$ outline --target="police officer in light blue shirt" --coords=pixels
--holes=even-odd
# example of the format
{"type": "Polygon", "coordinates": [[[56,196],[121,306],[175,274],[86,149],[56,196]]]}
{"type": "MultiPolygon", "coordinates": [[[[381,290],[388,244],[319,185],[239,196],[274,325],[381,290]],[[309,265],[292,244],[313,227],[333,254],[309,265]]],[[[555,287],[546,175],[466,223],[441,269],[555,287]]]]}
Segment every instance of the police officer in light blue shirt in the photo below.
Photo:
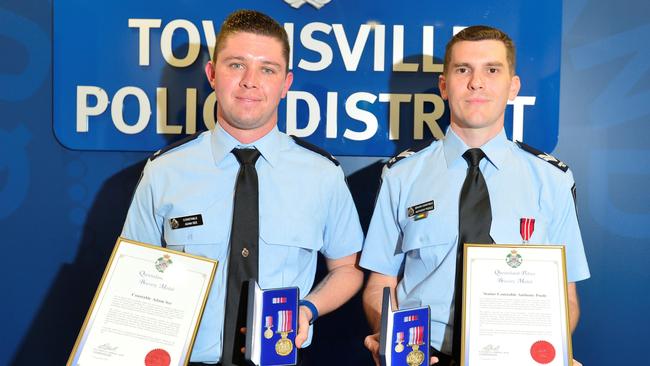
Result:
{"type": "Polygon", "coordinates": [[[222,360],[222,339],[228,268],[229,244],[235,183],[240,166],[231,151],[238,147],[256,148],[261,154],[255,165],[259,183],[259,283],[262,288],[297,286],[307,302],[300,309],[296,347],[304,347],[310,343],[310,325],[318,316],[338,308],[358,291],[363,281],[363,274],[355,264],[363,239],[357,212],[338,162],[324,151],[279,132],[276,125],[278,103],[286,94],[294,76],[287,69],[289,49],[286,33],[278,23],[265,15],[254,11],[239,11],[230,15],[223,24],[216,43],[214,59],[206,65],[206,72],[217,98],[217,124],[214,129],[191,137],[154,154],[145,167],[126,218],[122,236],[133,240],[165,246],[171,249],[218,260],[219,264],[191,356],[192,364],[230,364],[229,360],[222,360]],[[312,289],[316,268],[318,251],[325,256],[329,272],[320,284],[312,289]]]}
{"type": "MultiPolygon", "coordinates": [[[[503,126],[506,103],[516,97],[520,86],[519,78],[514,73],[514,46],[508,36],[493,27],[475,26],[460,32],[447,45],[443,72],[439,81],[441,96],[449,102],[451,122],[444,139],[427,143],[406,151],[389,161],[382,174],[382,183],[360,261],[361,266],[372,271],[364,295],[364,307],[374,329],[378,332],[382,288],[387,286],[393,289],[400,308],[429,306],[431,310],[431,329],[432,363],[451,364],[454,289],[458,235],[460,192],[469,166],[462,155],[470,148],[479,148],[486,154],[479,166],[488,188],[492,215],[490,235],[496,243],[515,243],[564,244],[566,249],[570,327],[573,332],[578,321],[579,311],[575,282],[590,276],[577,219],[575,205],[575,186],[572,175],[564,163],[529,146],[507,140],[503,126]],[[520,231],[520,219],[533,219],[535,223],[531,236],[520,231]],[[408,209],[419,205],[427,209],[416,216],[408,209]]],[[[365,343],[377,361],[378,337],[376,333],[366,338],[365,343]]]]}

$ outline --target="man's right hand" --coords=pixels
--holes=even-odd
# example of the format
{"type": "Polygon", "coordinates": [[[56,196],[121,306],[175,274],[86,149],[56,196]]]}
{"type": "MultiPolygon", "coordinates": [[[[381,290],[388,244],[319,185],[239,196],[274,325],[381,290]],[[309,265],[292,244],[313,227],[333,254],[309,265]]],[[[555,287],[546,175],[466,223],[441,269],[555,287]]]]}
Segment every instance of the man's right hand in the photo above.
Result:
{"type": "MultiPolygon", "coordinates": [[[[368,336],[364,339],[364,345],[371,353],[376,366],[380,366],[379,357],[379,333],[375,333],[368,336]]],[[[438,361],[438,357],[431,357],[430,361],[430,365],[436,364],[438,361]]]]}
{"type": "Polygon", "coordinates": [[[380,366],[378,351],[379,353],[379,333],[375,333],[366,337],[364,340],[364,346],[370,351],[376,366],[380,366]]]}

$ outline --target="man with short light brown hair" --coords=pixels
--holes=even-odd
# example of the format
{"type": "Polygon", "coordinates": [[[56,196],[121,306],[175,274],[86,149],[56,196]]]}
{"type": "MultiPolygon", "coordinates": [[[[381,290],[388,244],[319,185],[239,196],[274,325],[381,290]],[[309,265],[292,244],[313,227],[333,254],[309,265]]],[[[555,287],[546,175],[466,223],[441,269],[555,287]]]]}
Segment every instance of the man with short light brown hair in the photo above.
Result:
{"type": "MultiPolygon", "coordinates": [[[[217,124],[213,130],[197,134],[155,153],[145,167],[125,222],[123,237],[218,260],[219,264],[192,351],[190,365],[214,364],[229,365],[244,365],[238,315],[225,315],[231,297],[235,299],[244,291],[230,291],[232,277],[239,281],[228,269],[238,269],[241,261],[254,270],[254,277],[262,288],[298,287],[301,296],[295,342],[297,348],[305,347],[311,340],[311,325],[318,316],[333,311],[352,297],[362,287],[363,275],[356,262],[363,238],[358,216],[339,163],[328,153],[302,140],[288,136],[278,130],[278,104],[286,96],[294,75],[288,70],[289,52],[286,32],[276,21],[257,11],[243,10],[231,14],[226,20],[218,37],[213,60],[205,65],[205,72],[217,99],[217,124]],[[241,175],[245,170],[254,182],[259,199],[242,211],[255,210],[259,225],[237,231],[247,220],[238,220],[234,208],[241,175]],[[253,231],[255,238],[242,249],[231,250],[233,232],[253,231]],[[328,274],[313,288],[318,252],[325,256],[328,274]],[[172,220],[189,216],[199,218],[189,227],[171,227],[172,220]]],[[[235,300],[235,312],[245,306],[235,300]]]]}
{"type": "Polygon", "coordinates": [[[454,304],[461,281],[457,268],[462,265],[462,243],[517,243],[523,240],[541,244],[565,244],[566,253],[570,330],[575,329],[580,314],[575,282],[590,277],[575,209],[575,185],[572,174],[565,164],[522,143],[507,140],[504,128],[504,117],[507,101],[516,98],[520,88],[520,80],[515,71],[515,48],[509,36],[497,29],[485,26],[473,26],[460,31],[447,45],[443,75],[438,78],[442,98],[448,101],[450,112],[450,125],[443,140],[429,142],[410,149],[389,161],[382,174],[382,183],[360,261],[360,265],[372,271],[363,296],[364,308],[374,333],[366,338],[365,343],[378,365],[378,336],[383,287],[391,288],[394,302],[401,308],[429,306],[431,311],[430,336],[431,363],[458,365],[460,356],[460,304],[454,304]],[[536,221],[535,229],[529,238],[522,239],[519,224],[523,218],[536,221]],[[466,232],[481,237],[483,241],[464,241],[466,232]],[[468,216],[473,219],[470,230],[464,230],[468,216]],[[472,205],[464,205],[463,197],[473,197],[472,205]],[[413,208],[427,207],[415,216],[413,208]],[[479,211],[480,215],[464,214],[479,211]]]}

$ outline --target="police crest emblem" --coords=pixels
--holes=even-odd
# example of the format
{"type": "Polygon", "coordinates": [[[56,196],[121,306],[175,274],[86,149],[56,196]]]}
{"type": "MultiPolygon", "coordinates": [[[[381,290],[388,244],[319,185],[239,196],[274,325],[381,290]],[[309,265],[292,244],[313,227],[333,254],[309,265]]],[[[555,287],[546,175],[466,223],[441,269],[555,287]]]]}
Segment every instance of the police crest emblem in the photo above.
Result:
{"type": "Polygon", "coordinates": [[[165,254],[163,257],[158,258],[155,263],[155,267],[157,271],[162,273],[173,263],[169,254],[165,254]]]}
{"type": "Polygon", "coordinates": [[[176,218],[172,218],[171,220],[170,218],[170,225],[172,229],[177,229],[181,226],[176,218]]]}
{"type": "Polygon", "coordinates": [[[516,268],[520,266],[523,260],[520,254],[514,249],[512,249],[510,253],[506,256],[506,263],[512,268],[516,268]]]}
{"type": "Polygon", "coordinates": [[[319,9],[327,4],[332,0],[284,0],[285,2],[291,6],[296,9],[300,7],[306,3],[308,3],[314,7],[314,8],[319,9]]]}

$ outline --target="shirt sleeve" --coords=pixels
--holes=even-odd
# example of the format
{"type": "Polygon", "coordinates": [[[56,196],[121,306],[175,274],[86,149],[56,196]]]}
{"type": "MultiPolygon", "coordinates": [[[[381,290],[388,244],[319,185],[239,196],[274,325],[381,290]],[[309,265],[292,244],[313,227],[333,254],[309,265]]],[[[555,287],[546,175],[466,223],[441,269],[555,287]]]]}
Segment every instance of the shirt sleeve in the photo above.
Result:
{"type": "Polygon", "coordinates": [[[568,282],[574,282],[586,279],[590,277],[590,273],[587,262],[580,230],[578,222],[576,208],[573,193],[575,183],[571,172],[567,170],[568,178],[563,183],[558,185],[557,199],[556,204],[555,214],[551,223],[550,242],[555,243],[564,244],[565,246],[567,269],[567,278],[568,282]]]}
{"type": "Polygon", "coordinates": [[[398,188],[393,186],[394,185],[389,176],[389,170],[385,167],[382,176],[382,181],[361,256],[360,266],[373,271],[387,275],[396,276],[399,274],[404,258],[401,248],[402,235],[397,214],[399,202],[397,198],[398,188]]]}
{"type": "Polygon", "coordinates": [[[140,178],[130,205],[121,235],[124,238],[149,244],[162,246],[163,238],[163,217],[156,213],[155,197],[153,183],[150,166],[150,162],[147,162],[140,178]]]}
{"type": "Polygon", "coordinates": [[[324,243],[321,251],[327,258],[336,259],[341,258],[360,251],[363,243],[363,232],[361,227],[357,210],[348,187],[346,183],[343,171],[339,168],[334,176],[334,180],[328,185],[332,188],[324,190],[330,192],[330,198],[324,201],[329,202],[327,210],[324,234],[324,243]]]}

